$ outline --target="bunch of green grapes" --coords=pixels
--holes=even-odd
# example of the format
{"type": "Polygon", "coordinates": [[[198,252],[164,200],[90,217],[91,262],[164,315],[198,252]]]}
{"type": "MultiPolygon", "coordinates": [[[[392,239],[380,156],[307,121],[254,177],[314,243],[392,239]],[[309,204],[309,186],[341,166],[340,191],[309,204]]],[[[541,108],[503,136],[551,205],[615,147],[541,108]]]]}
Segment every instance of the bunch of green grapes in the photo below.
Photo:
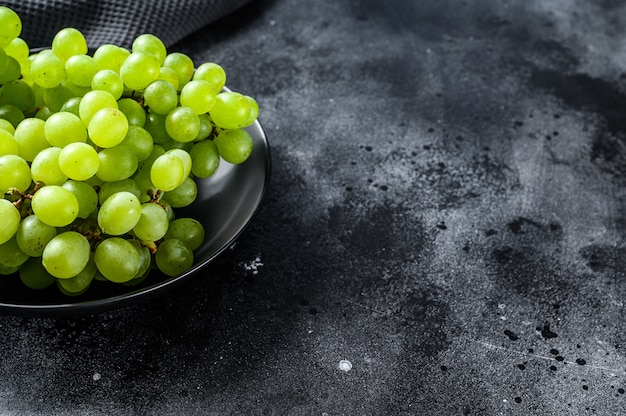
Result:
{"type": "Polygon", "coordinates": [[[49,48],[33,53],[21,37],[22,21],[12,9],[0,6],[0,195],[0,275],[17,275],[27,287],[39,289],[56,284],[64,294],[77,295],[86,291],[94,279],[127,284],[140,283],[155,267],[171,277],[192,268],[194,252],[204,241],[204,230],[200,222],[191,218],[176,218],[175,209],[190,205],[197,197],[196,178],[207,178],[215,172],[221,162],[242,164],[252,152],[253,141],[245,129],[258,118],[258,105],[253,98],[225,88],[226,74],[220,65],[209,61],[197,66],[188,55],[177,52],[168,52],[162,41],[154,35],[142,34],[135,39],[130,50],[113,44],[102,45],[90,54],[84,35],[76,28],[65,28],[56,33],[49,48]]]}

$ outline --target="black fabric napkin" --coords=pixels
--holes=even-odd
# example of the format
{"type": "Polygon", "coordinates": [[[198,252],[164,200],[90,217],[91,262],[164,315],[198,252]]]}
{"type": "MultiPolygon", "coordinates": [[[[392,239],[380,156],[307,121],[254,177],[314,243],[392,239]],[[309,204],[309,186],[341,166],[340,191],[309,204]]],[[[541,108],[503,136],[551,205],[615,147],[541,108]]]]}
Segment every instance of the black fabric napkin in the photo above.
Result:
{"type": "Polygon", "coordinates": [[[22,20],[23,28],[21,37],[33,48],[50,46],[56,31],[66,27],[74,27],[84,34],[90,47],[95,48],[106,42],[129,48],[135,37],[143,33],[150,33],[159,37],[166,45],[170,46],[193,32],[230,13],[250,0],[107,0],[9,0],[0,3],[14,10],[22,20]]]}

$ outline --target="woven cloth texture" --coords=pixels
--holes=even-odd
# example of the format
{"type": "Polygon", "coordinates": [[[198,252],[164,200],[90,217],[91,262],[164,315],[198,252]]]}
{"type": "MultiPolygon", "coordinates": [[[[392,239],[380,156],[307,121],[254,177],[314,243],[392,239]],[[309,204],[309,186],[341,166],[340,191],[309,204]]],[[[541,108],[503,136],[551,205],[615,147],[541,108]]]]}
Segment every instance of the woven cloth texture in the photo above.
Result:
{"type": "Polygon", "coordinates": [[[84,34],[90,47],[94,48],[106,43],[110,43],[126,47],[130,47],[135,37],[143,33],[150,33],[159,37],[166,45],[170,46],[193,32],[230,13],[251,0],[144,0],[140,1],[126,0],[11,0],[0,2],[0,4],[11,8],[20,15],[23,27],[21,37],[32,47],[49,47],[57,30],[67,27],[74,27],[84,34]]]}

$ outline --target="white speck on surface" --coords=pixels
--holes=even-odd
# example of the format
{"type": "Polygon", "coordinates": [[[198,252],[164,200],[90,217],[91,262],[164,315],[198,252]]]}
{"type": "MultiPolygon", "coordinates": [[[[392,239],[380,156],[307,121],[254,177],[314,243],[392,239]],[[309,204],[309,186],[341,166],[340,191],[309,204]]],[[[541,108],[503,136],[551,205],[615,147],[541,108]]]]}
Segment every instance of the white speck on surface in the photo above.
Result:
{"type": "Polygon", "coordinates": [[[101,379],[101,374],[96,372],[97,373],[94,373],[92,377],[93,381],[97,381],[101,379]]]}
{"type": "Polygon", "coordinates": [[[257,255],[256,258],[248,262],[245,262],[241,263],[241,267],[247,272],[252,273],[250,274],[254,275],[258,274],[259,270],[263,265],[260,255],[257,255]]]}
{"type": "Polygon", "coordinates": [[[352,368],[352,364],[350,361],[346,360],[340,360],[338,367],[341,371],[347,372],[351,370],[352,368]]]}
{"type": "Polygon", "coordinates": [[[498,308],[501,309],[505,309],[506,307],[506,305],[502,303],[498,305],[498,308]]]}

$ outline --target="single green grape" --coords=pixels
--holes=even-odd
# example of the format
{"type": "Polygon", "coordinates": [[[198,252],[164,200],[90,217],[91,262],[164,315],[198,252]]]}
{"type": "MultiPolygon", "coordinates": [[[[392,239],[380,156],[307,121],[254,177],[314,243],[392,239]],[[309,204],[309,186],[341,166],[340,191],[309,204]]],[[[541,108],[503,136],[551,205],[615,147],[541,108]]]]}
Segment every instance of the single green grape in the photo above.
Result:
{"type": "Polygon", "coordinates": [[[155,144],[161,144],[166,142],[171,139],[166,129],[165,125],[166,115],[161,115],[154,113],[148,113],[146,117],[146,121],[144,127],[148,131],[152,137],[155,144]]]}
{"type": "Polygon", "coordinates": [[[19,155],[28,162],[32,162],[35,156],[50,145],[46,139],[44,129],[45,121],[37,118],[26,118],[17,125],[14,137],[19,146],[19,155]]]}
{"type": "Polygon", "coordinates": [[[45,121],[44,128],[44,135],[47,141],[51,146],[64,147],[70,143],[81,142],[86,142],[88,135],[87,130],[79,117],[75,114],[66,111],[62,111],[51,114],[45,121]]]}
{"type": "Polygon", "coordinates": [[[132,230],[134,234],[139,240],[153,242],[159,240],[164,237],[167,231],[169,223],[166,210],[158,204],[149,202],[141,204],[141,215],[139,220],[132,230]]]}
{"type": "Polygon", "coordinates": [[[0,194],[5,194],[10,188],[16,188],[21,192],[25,192],[30,187],[32,180],[30,168],[25,160],[19,156],[9,154],[7,155],[0,156],[0,194]]]}
{"type": "Polygon", "coordinates": [[[138,271],[135,277],[129,281],[124,283],[124,285],[129,286],[134,286],[144,281],[151,271],[152,255],[149,248],[141,244],[140,240],[132,239],[133,240],[128,240],[138,252],[140,257],[140,266],[138,271]]]}
{"type": "Polygon", "coordinates": [[[191,157],[188,152],[182,149],[175,148],[175,149],[166,150],[166,154],[170,154],[175,156],[180,159],[183,164],[184,170],[183,176],[186,178],[191,174],[192,165],[192,161],[191,157]]]}
{"type": "Polygon", "coordinates": [[[166,81],[172,85],[178,92],[179,90],[179,83],[178,76],[175,70],[171,68],[167,67],[161,66],[159,70],[159,75],[158,79],[166,81]]]}
{"type": "Polygon", "coordinates": [[[79,117],[79,108],[81,100],[81,97],[72,97],[65,101],[62,105],[59,110],[59,112],[68,112],[73,114],[79,117]]]}
{"type": "Polygon", "coordinates": [[[53,276],[60,279],[66,279],[78,275],[85,267],[89,261],[91,250],[89,242],[82,234],[74,231],[65,231],[52,238],[45,247],[42,256],[42,263],[46,270],[53,276]]]}
{"type": "Polygon", "coordinates": [[[148,106],[151,112],[158,114],[166,115],[175,108],[178,106],[178,95],[176,89],[167,81],[157,79],[148,85],[143,92],[144,103],[148,106]]]}
{"type": "Polygon", "coordinates": [[[58,31],[55,35],[52,40],[51,50],[58,58],[64,62],[68,60],[71,57],[77,55],[84,55],[88,53],[88,48],[86,40],[83,34],[76,28],[67,27],[58,31]]]}
{"type": "Polygon", "coordinates": [[[248,99],[241,93],[230,91],[224,91],[217,95],[216,100],[209,113],[212,119],[216,125],[225,129],[233,129],[242,128],[248,126],[251,111],[248,99]]]}
{"type": "Polygon", "coordinates": [[[178,79],[178,86],[180,90],[186,83],[190,81],[194,73],[195,67],[192,59],[187,55],[183,53],[179,52],[174,52],[168,54],[163,62],[162,66],[168,67],[172,69],[176,72],[178,79]]]}
{"type": "Polygon", "coordinates": [[[70,224],[77,218],[79,210],[79,204],[77,199],[69,190],[57,185],[46,185],[37,190],[32,197],[31,206],[34,214],[38,216],[40,220],[49,225],[56,227],[63,227],[70,224]]]}
{"type": "Polygon", "coordinates": [[[4,49],[7,55],[14,58],[21,64],[25,63],[28,59],[30,53],[30,49],[26,41],[19,37],[15,37],[4,49]]]}
{"type": "Polygon", "coordinates": [[[152,34],[141,34],[135,38],[132,44],[131,51],[134,52],[142,52],[147,54],[153,56],[160,65],[162,64],[167,54],[166,48],[163,42],[156,36],[152,34]]]}
{"type": "Polygon", "coordinates": [[[165,127],[168,134],[174,140],[181,142],[191,142],[197,137],[200,130],[200,121],[198,116],[193,109],[186,107],[177,107],[168,113],[165,120],[165,127]]]}
{"type": "Polygon", "coordinates": [[[198,192],[197,186],[194,180],[190,177],[186,177],[184,181],[177,187],[171,191],[165,192],[164,197],[170,204],[174,208],[179,208],[188,206],[192,204],[196,199],[198,192]]]}
{"type": "Polygon", "coordinates": [[[18,246],[24,253],[32,257],[38,257],[42,256],[45,247],[51,239],[57,235],[57,231],[56,228],[43,222],[35,215],[29,215],[20,223],[15,235],[18,246]]]}
{"type": "Polygon", "coordinates": [[[198,66],[195,71],[193,76],[193,80],[201,80],[209,83],[211,86],[215,94],[220,93],[224,87],[226,83],[226,75],[225,71],[223,67],[216,63],[210,62],[205,62],[198,66]]]}
{"type": "Polygon", "coordinates": [[[0,6],[0,47],[6,47],[10,42],[21,34],[22,28],[22,23],[18,14],[10,8],[5,6],[0,6]]]}
{"type": "Polygon", "coordinates": [[[66,79],[70,82],[78,86],[85,87],[90,87],[92,83],[92,80],[96,74],[97,70],[96,64],[92,57],[88,55],[73,55],[66,60],[64,70],[65,68],[66,79]]]}
{"type": "Polygon", "coordinates": [[[118,104],[119,110],[123,112],[126,116],[129,124],[129,126],[135,126],[144,127],[146,120],[146,113],[142,106],[135,100],[131,98],[122,98],[118,100],[118,104]]]}
{"type": "Polygon", "coordinates": [[[96,63],[98,70],[109,69],[119,73],[122,64],[126,58],[130,55],[130,51],[117,45],[111,44],[103,44],[94,51],[93,58],[96,63]]]}
{"type": "Polygon", "coordinates": [[[125,86],[131,90],[142,90],[158,78],[160,66],[159,62],[151,55],[141,52],[131,52],[131,54],[125,59],[120,68],[120,74],[125,86]]]}
{"type": "Polygon", "coordinates": [[[203,225],[198,220],[187,217],[179,218],[171,221],[167,232],[164,237],[166,240],[171,239],[176,239],[182,242],[193,251],[197,250],[202,244],[205,238],[205,231],[203,225]]]}
{"type": "Polygon", "coordinates": [[[9,132],[12,137],[15,131],[15,128],[11,122],[2,118],[0,118],[0,130],[5,130],[3,131],[9,132]]]}
{"type": "Polygon", "coordinates": [[[100,160],[98,153],[92,146],[86,143],[78,142],[67,144],[60,152],[58,158],[58,166],[65,176],[73,180],[84,181],[90,178],[96,174],[99,168],[100,160]]]}
{"type": "Polygon", "coordinates": [[[65,72],[64,61],[54,54],[51,50],[47,49],[36,54],[31,61],[29,66],[30,76],[34,83],[44,88],[52,88],[61,84],[65,77],[65,72]]]}
{"type": "Polygon", "coordinates": [[[112,195],[105,200],[98,211],[98,223],[103,232],[109,235],[118,236],[127,233],[133,229],[138,222],[141,216],[141,204],[138,198],[133,193],[122,191],[112,195]]]}
{"type": "Polygon", "coordinates": [[[155,160],[150,169],[150,178],[153,184],[159,189],[166,192],[174,189],[182,183],[185,178],[184,174],[185,170],[183,162],[177,156],[170,154],[163,154],[155,160]]]}
{"type": "Polygon", "coordinates": [[[192,159],[192,174],[199,178],[207,178],[215,173],[215,172],[219,166],[220,160],[220,155],[216,145],[213,140],[202,140],[202,141],[195,143],[189,152],[190,156],[192,159]]]}
{"type": "Polygon", "coordinates": [[[98,271],[107,279],[114,282],[121,283],[127,282],[136,277],[142,265],[141,258],[138,252],[128,240],[118,237],[109,237],[98,244],[95,250],[94,258],[98,271]]]}
{"type": "Polygon", "coordinates": [[[17,106],[10,104],[0,105],[0,119],[8,120],[15,129],[21,121],[22,122],[25,118],[24,114],[17,106]]]}
{"type": "Polygon", "coordinates": [[[41,182],[47,185],[61,185],[69,178],[60,167],[59,164],[59,154],[61,153],[62,149],[58,147],[48,147],[35,156],[31,164],[31,174],[33,182],[41,182]]]}
{"type": "Polygon", "coordinates": [[[209,115],[207,113],[198,115],[200,123],[200,128],[199,132],[194,141],[200,141],[205,139],[209,137],[213,131],[213,125],[209,115]]]}
{"type": "Polygon", "coordinates": [[[167,239],[160,244],[155,255],[155,262],[160,271],[169,276],[176,276],[190,269],[193,265],[194,258],[192,250],[185,245],[184,243],[177,239],[167,239]]]}
{"type": "Polygon", "coordinates": [[[9,201],[0,197],[0,218],[2,218],[3,223],[0,229],[0,245],[6,242],[15,235],[20,225],[21,217],[18,209],[9,201]]]}
{"type": "Polygon", "coordinates": [[[119,192],[128,192],[134,195],[138,198],[140,197],[141,193],[140,189],[136,182],[130,178],[112,182],[106,182],[102,184],[98,193],[98,200],[101,205],[111,196],[119,192]]]}
{"type": "Polygon", "coordinates": [[[22,283],[27,287],[31,289],[44,289],[55,283],[57,279],[48,272],[43,265],[40,258],[31,257],[19,268],[19,276],[22,283]]]}
{"type": "Polygon", "coordinates": [[[129,147],[134,152],[137,157],[138,162],[141,162],[147,158],[152,152],[154,145],[152,137],[148,131],[141,127],[133,125],[129,125],[128,132],[120,145],[124,145],[129,147]]]}
{"type": "Polygon", "coordinates": [[[99,71],[94,74],[91,80],[91,90],[103,90],[109,92],[117,101],[122,97],[124,90],[124,85],[121,78],[118,73],[110,69],[104,69],[99,71]]]}
{"type": "Polygon", "coordinates": [[[201,80],[193,80],[184,85],[180,93],[180,105],[186,107],[191,108],[198,115],[206,113],[212,108],[216,101],[217,95],[212,86],[208,82],[201,80]]]}
{"type": "Polygon", "coordinates": [[[31,86],[23,80],[19,79],[7,82],[0,88],[0,105],[9,104],[13,105],[20,109],[23,113],[35,107],[35,98],[33,90],[31,86]]]}
{"type": "Polygon", "coordinates": [[[233,164],[240,164],[247,160],[252,152],[253,148],[253,140],[247,131],[243,129],[234,129],[230,130],[223,130],[215,137],[214,141],[222,158],[226,161],[233,164]]]}
{"type": "Polygon", "coordinates": [[[21,67],[18,61],[14,57],[6,56],[6,65],[4,69],[0,74],[0,84],[7,83],[19,79],[21,75],[21,67]]]}
{"type": "Polygon", "coordinates": [[[93,256],[90,256],[83,270],[74,276],[66,279],[57,279],[57,283],[62,293],[71,296],[76,296],[85,292],[90,286],[97,272],[97,268],[93,256]]]}
{"type": "Polygon", "coordinates": [[[98,154],[100,162],[96,175],[100,179],[105,182],[112,182],[117,181],[131,177],[136,171],[138,167],[137,155],[128,147],[124,145],[118,145],[113,147],[100,150],[98,154]]]}
{"type": "Polygon", "coordinates": [[[19,151],[19,146],[12,134],[8,131],[0,129],[0,156],[10,154],[14,155],[18,155],[19,151]]]}
{"type": "Polygon", "coordinates": [[[73,180],[69,180],[60,186],[72,193],[76,198],[79,205],[78,218],[86,219],[93,213],[96,211],[98,204],[98,194],[95,190],[94,187],[82,181],[73,180]]]}
{"type": "Polygon", "coordinates": [[[0,244],[0,266],[8,268],[12,268],[17,267],[22,265],[31,257],[19,249],[15,236],[14,236],[4,243],[0,244]]]}
{"type": "Polygon", "coordinates": [[[109,148],[120,144],[126,135],[129,127],[128,121],[123,112],[116,108],[104,108],[94,113],[88,124],[88,134],[93,143],[102,148],[109,148]]]}

